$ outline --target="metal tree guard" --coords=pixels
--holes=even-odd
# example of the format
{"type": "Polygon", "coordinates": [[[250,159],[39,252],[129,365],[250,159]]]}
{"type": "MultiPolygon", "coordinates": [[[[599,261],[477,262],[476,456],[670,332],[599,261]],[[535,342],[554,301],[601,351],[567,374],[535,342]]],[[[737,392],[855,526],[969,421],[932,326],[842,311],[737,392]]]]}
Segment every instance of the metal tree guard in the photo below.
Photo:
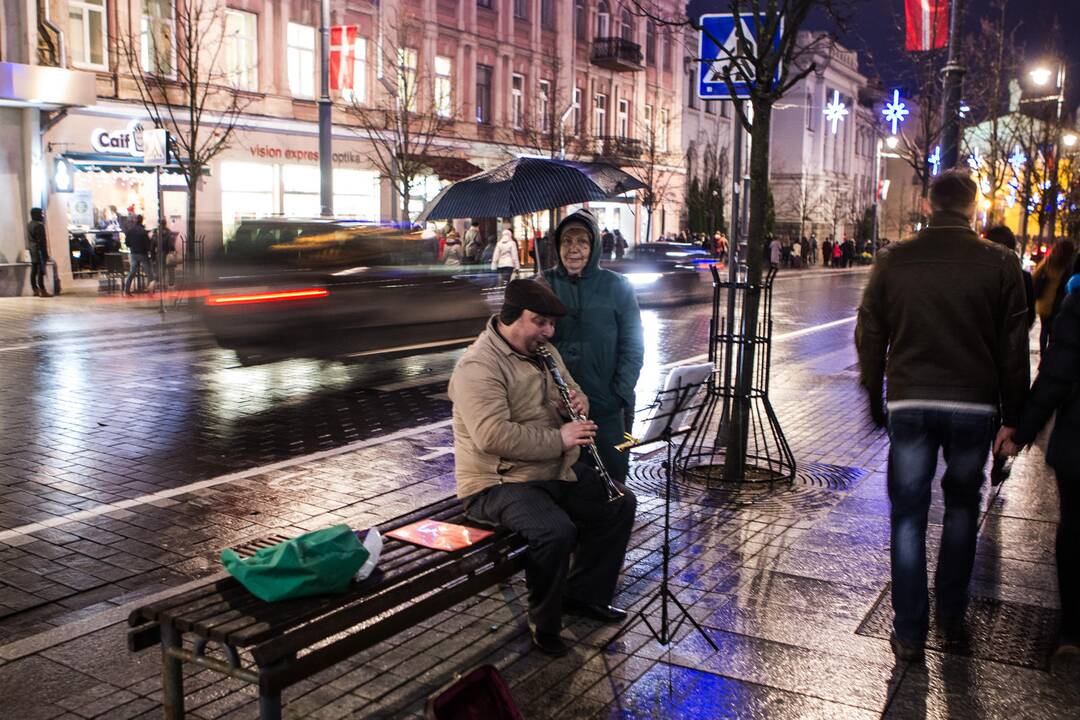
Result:
{"type": "Polygon", "coordinates": [[[709,488],[714,481],[751,482],[768,482],[793,481],[796,469],[795,459],[769,399],[772,334],[772,288],[777,269],[770,269],[761,285],[751,285],[745,280],[722,280],[715,266],[710,268],[713,276],[713,295],[709,345],[709,359],[714,369],[708,388],[708,397],[700,412],[696,430],[685,439],[677,454],[676,465],[685,478],[704,481],[709,488]],[[733,423],[741,407],[747,425],[741,431],[745,462],[727,458],[729,442],[738,425],[733,423]],[[745,300],[749,292],[761,292],[760,317],[753,327],[746,327],[745,300]],[[737,369],[742,364],[745,352],[752,346],[754,350],[752,375],[741,390],[737,386],[737,369]],[[726,291],[730,300],[722,311],[721,292],[726,291]]]}

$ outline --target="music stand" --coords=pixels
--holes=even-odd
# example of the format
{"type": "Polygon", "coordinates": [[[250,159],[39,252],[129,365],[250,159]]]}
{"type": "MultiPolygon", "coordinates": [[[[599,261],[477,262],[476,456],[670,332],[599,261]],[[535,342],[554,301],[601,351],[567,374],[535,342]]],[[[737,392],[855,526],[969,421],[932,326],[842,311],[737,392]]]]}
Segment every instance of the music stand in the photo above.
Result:
{"type": "MultiPolygon", "coordinates": [[[[663,543],[662,548],[662,574],[660,586],[654,595],[635,614],[649,629],[652,636],[663,645],[668,645],[685,621],[689,621],[714,649],[718,651],[717,645],[674,594],[669,586],[671,497],[674,439],[688,434],[693,431],[703,408],[707,405],[707,400],[694,401],[700,390],[704,388],[713,370],[712,364],[678,369],[688,372],[669,374],[665,389],[659,392],[653,405],[656,409],[651,418],[647,433],[643,439],[635,439],[618,447],[626,452],[633,448],[659,441],[666,443],[666,459],[662,464],[665,474],[663,543]],[[658,630],[648,619],[646,611],[657,602],[661,604],[661,620],[658,630]],[[678,611],[678,619],[673,628],[669,627],[671,616],[668,604],[670,600],[678,611]]],[[[629,623],[608,641],[609,645],[630,628],[633,623],[629,623]]]]}

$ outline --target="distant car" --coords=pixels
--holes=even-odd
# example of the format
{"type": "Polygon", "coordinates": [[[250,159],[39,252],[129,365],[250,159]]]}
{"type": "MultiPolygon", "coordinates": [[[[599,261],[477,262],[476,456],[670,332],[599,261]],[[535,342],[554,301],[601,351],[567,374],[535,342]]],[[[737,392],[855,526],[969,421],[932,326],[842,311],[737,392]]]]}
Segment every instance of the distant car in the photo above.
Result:
{"type": "Polygon", "coordinates": [[[663,260],[679,262],[693,261],[699,259],[711,259],[710,254],[700,246],[688,243],[660,242],[643,243],[629,249],[627,257],[631,259],[643,260],[648,259],[663,260]]]}
{"type": "Polygon", "coordinates": [[[242,362],[251,363],[296,356],[335,359],[363,358],[374,355],[413,354],[442,350],[467,345],[481,330],[493,311],[493,298],[500,295],[495,274],[467,266],[438,265],[436,241],[422,239],[420,233],[372,223],[318,219],[269,218],[242,221],[213,264],[202,309],[206,325],[222,347],[234,349],[242,362]]]}
{"type": "Polygon", "coordinates": [[[624,275],[632,283],[640,306],[647,307],[709,301],[712,291],[712,280],[707,268],[715,261],[702,249],[696,248],[699,252],[689,252],[695,246],[670,243],[651,243],[638,246],[621,260],[602,260],[602,266],[624,275]]]}

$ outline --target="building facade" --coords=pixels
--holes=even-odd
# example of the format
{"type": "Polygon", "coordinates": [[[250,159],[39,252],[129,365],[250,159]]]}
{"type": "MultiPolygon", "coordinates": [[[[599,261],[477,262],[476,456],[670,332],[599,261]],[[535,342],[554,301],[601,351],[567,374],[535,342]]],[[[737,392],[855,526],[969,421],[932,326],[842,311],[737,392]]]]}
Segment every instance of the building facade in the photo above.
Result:
{"type": "Polygon", "coordinates": [[[811,33],[801,33],[799,41],[805,48],[821,44],[821,51],[810,53],[802,62],[814,63],[815,69],[792,88],[785,99],[774,108],[772,122],[771,181],[776,219],[776,232],[797,237],[815,235],[821,240],[830,237],[855,239],[874,201],[875,162],[878,158],[877,142],[880,136],[873,97],[868,94],[868,79],[859,71],[857,54],[838,45],[824,43],[811,33]]]}
{"type": "MultiPolygon", "coordinates": [[[[380,129],[371,130],[371,115],[381,112],[386,123],[403,101],[402,84],[411,81],[417,90],[407,101],[409,114],[437,113],[441,120],[427,148],[425,171],[415,182],[407,206],[413,215],[443,184],[525,153],[614,162],[640,177],[662,178],[665,189],[649,222],[639,196],[592,204],[603,226],[618,227],[631,244],[678,228],[685,170],[681,156],[682,52],[668,31],[633,13],[632,5],[602,0],[354,0],[331,3],[331,67],[337,81],[333,99],[334,210],[337,215],[384,221],[399,219],[402,203],[385,165],[378,162],[380,129]]],[[[146,76],[183,80],[184,37],[198,32],[199,57],[219,91],[209,93],[202,131],[210,138],[226,123],[234,126],[229,140],[198,181],[197,235],[205,238],[207,252],[227,241],[240,218],[272,214],[314,216],[320,212],[318,133],[320,3],[316,0],[141,0],[4,0],[4,37],[21,37],[26,65],[59,65],[92,79],[96,98],[47,111],[38,127],[18,130],[18,149],[38,142],[45,189],[22,191],[10,216],[23,218],[35,192],[46,205],[53,254],[67,274],[71,267],[64,246],[69,230],[96,226],[118,214],[158,215],[156,176],[142,162],[142,133],[154,126],[137,78],[146,76]],[[53,52],[30,54],[31,46],[45,43],[53,52]],[[239,110],[234,119],[225,111],[231,101],[239,110]]],[[[163,213],[171,229],[182,233],[187,224],[187,186],[175,167],[164,170],[162,190],[163,213]]],[[[0,230],[5,255],[25,246],[18,224],[0,230]]],[[[23,157],[4,157],[5,178],[25,164],[23,157]]],[[[182,117],[184,92],[179,81],[169,96],[182,117]]],[[[547,220],[538,216],[522,232],[545,228],[547,220]]],[[[3,60],[13,57],[5,40],[3,60]]]]}

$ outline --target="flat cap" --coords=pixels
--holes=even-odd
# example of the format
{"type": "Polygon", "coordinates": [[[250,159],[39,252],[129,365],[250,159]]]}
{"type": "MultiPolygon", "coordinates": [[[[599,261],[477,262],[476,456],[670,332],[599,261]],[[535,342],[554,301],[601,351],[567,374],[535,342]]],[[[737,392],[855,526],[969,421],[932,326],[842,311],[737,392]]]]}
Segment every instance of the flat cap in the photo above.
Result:
{"type": "Polygon", "coordinates": [[[553,317],[561,317],[567,314],[567,309],[553,291],[545,285],[535,281],[523,279],[517,279],[509,282],[505,288],[504,304],[523,308],[538,314],[553,317]]]}

